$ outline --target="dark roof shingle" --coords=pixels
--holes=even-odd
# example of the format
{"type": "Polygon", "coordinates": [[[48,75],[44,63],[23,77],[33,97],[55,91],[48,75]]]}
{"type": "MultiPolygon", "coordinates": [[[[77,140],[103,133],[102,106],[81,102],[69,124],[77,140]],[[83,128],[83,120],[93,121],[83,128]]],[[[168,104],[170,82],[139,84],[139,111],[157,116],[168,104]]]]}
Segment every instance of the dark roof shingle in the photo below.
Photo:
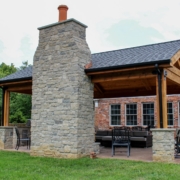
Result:
{"type": "Polygon", "coordinates": [[[148,45],[130,48],[123,49],[112,51],[98,53],[92,54],[92,67],[88,69],[91,69],[104,68],[116,66],[121,66],[128,65],[145,63],[152,62],[152,63],[158,61],[170,60],[175,53],[179,50],[180,50],[180,40],[175,40],[177,41],[173,41],[155,44],[148,45]]]}
{"type": "Polygon", "coordinates": [[[5,81],[16,80],[20,79],[19,80],[21,79],[32,78],[32,66],[30,66],[22,70],[16,72],[5,77],[0,79],[0,82],[5,81]]]}

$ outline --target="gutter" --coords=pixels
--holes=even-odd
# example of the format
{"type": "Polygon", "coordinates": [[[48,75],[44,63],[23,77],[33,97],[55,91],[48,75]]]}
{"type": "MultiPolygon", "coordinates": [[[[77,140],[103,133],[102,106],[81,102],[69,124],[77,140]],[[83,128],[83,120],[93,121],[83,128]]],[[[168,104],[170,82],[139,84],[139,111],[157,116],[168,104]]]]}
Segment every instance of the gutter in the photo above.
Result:
{"type": "Polygon", "coordinates": [[[0,80],[0,84],[3,83],[16,82],[27,80],[32,80],[32,77],[28,77],[24,78],[13,79],[5,80],[0,80]]]}
{"type": "Polygon", "coordinates": [[[147,62],[140,63],[130,64],[123,65],[113,66],[105,67],[97,68],[93,68],[91,70],[91,68],[83,70],[86,72],[84,73],[92,72],[96,72],[108,70],[115,70],[119,69],[135,67],[148,66],[156,64],[160,65],[161,64],[168,64],[172,61],[169,59],[165,59],[167,60],[162,60],[147,62]]]}

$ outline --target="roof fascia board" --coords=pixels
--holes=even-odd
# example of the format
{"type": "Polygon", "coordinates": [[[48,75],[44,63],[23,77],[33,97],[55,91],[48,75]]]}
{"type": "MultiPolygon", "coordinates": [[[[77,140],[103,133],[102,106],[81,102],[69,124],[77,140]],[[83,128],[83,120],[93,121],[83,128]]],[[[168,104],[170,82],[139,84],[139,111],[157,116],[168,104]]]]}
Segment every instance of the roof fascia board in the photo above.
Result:
{"type": "Polygon", "coordinates": [[[32,80],[32,77],[27,77],[29,78],[23,78],[13,79],[0,81],[0,85],[3,84],[9,83],[7,84],[11,83],[24,81],[28,80],[32,80]]]}
{"type": "Polygon", "coordinates": [[[132,64],[122,65],[114,66],[110,67],[112,66],[99,68],[90,69],[86,69],[84,70],[87,74],[91,72],[97,72],[109,70],[115,70],[119,69],[132,68],[136,67],[149,66],[157,64],[159,65],[164,64],[168,64],[170,67],[171,59],[167,59],[167,60],[154,61],[141,63],[132,64]]]}

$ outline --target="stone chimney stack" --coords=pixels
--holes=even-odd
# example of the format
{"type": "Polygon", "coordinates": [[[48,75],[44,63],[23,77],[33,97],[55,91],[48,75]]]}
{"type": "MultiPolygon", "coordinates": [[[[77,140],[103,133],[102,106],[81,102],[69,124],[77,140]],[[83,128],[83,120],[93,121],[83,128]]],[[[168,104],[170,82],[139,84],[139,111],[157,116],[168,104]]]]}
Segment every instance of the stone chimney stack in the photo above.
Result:
{"type": "Polygon", "coordinates": [[[66,20],[66,15],[62,15],[68,8],[64,5],[58,8],[60,11],[60,22],[48,25],[38,28],[39,32],[39,43],[34,56],[33,65],[32,105],[31,142],[31,155],[36,156],[46,156],[68,158],[76,158],[89,155],[92,152],[98,152],[99,145],[94,142],[94,119],[93,96],[93,85],[90,78],[85,74],[84,69],[85,65],[91,62],[91,54],[86,39],[86,30],[87,26],[74,19],[70,19],[66,20]]]}
{"type": "Polygon", "coordinates": [[[59,13],[59,20],[57,21],[61,22],[67,20],[67,13],[68,7],[65,5],[61,5],[58,7],[59,13]]]}

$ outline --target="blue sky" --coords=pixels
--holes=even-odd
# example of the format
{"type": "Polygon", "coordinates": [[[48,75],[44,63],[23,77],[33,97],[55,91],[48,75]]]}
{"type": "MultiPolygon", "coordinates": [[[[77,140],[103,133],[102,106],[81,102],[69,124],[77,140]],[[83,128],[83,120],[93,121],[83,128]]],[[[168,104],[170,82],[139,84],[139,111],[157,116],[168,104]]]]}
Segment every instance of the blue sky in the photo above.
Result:
{"type": "Polygon", "coordinates": [[[65,4],[69,7],[68,14],[68,18],[73,18],[87,25],[87,42],[92,53],[137,46],[180,39],[180,25],[178,19],[180,16],[180,0],[175,0],[171,1],[167,0],[135,0],[137,1],[129,0],[101,0],[97,1],[93,0],[89,1],[79,0],[52,0],[54,1],[46,0],[33,0],[29,1],[21,0],[7,0],[1,2],[0,11],[0,20],[1,24],[0,35],[0,63],[4,62],[8,64],[14,63],[17,67],[21,65],[23,60],[24,61],[28,60],[29,64],[33,64],[33,56],[38,44],[38,32],[37,28],[46,25],[57,22],[58,20],[58,12],[57,7],[61,4],[65,4]]]}

